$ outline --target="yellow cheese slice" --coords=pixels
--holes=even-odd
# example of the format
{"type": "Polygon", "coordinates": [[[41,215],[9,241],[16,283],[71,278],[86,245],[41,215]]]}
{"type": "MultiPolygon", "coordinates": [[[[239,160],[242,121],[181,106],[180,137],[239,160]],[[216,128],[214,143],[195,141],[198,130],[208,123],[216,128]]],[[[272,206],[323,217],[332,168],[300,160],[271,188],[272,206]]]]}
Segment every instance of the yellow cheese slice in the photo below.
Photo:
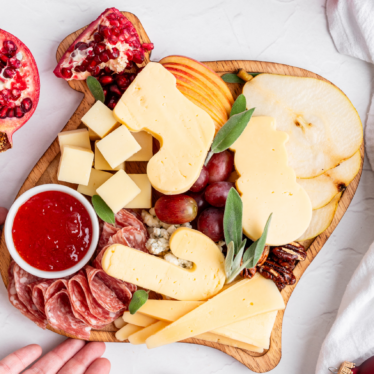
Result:
{"type": "Polygon", "coordinates": [[[216,329],[245,319],[259,314],[282,309],[285,307],[283,299],[278,289],[273,281],[266,279],[257,273],[251,280],[246,279],[216,296],[179,319],[157,333],[148,338],[146,342],[148,348],[153,348],[179,341],[207,332],[211,332],[216,329]]]}
{"type": "Polygon", "coordinates": [[[170,239],[170,247],[172,252],[176,257],[191,261],[195,264],[192,269],[185,269],[152,255],[118,244],[111,245],[104,254],[102,264],[104,271],[111,276],[170,297],[179,300],[205,300],[217,294],[222,288],[225,282],[224,256],[212,240],[200,232],[187,228],[178,228],[172,235],[170,239]]]}
{"type": "Polygon", "coordinates": [[[131,344],[136,345],[145,344],[145,343],[148,338],[164,328],[170,324],[168,323],[163,321],[159,321],[147,327],[146,327],[139,331],[129,336],[128,339],[131,344]]]}
{"type": "Polygon", "coordinates": [[[122,319],[124,318],[120,317],[118,318],[113,322],[116,328],[120,329],[126,325],[126,322],[122,319]]]}
{"type": "Polygon", "coordinates": [[[115,336],[117,340],[122,341],[123,341],[127,340],[129,336],[143,329],[143,327],[142,327],[129,324],[126,325],[116,332],[115,336]]]}
{"type": "Polygon", "coordinates": [[[234,161],[235,167],[240,177],[236,182],[237,188],[241,195],[243,203],[243,232],[253,240],[257,240],[261,235],[266,222],[270,214],[273,213],[271,224],[267,238],[267,245],[281,245],[289,243],[300,237],[308,227],[312,216],[312,205],[306,192],[296,181],[296,173],[289,167],[285,145],[289,136],[284,132],[276,130],[275,121],[272,117],[253,117],[239,139],[229,148],[235,152],[234,161]]]}
{"type": "Polygon", "coordinates": [[[146,327],[158,321],[157,319],[138,313],[132,315],[131,313],[127,311],[123,313],[123,317],[122,317],[124,321],[130,324],[143,327],[146,327]]]}
{"type": "Polygon", "coordinates": [[[165,194],[179,194],[189,190],[199,176],[215,133],[215,124],[208,114],[190,101],[176,88],[176,78],[167,70],[161,64],[150,62],[135,79],[125,92],[116,106],[113,112],[118,121],[125,125],[132,131],[146,131],[159,140],[161,147],[160,151],[150,159],[147,168],[147,173],[152,186],[157,190],[165,194]]]}

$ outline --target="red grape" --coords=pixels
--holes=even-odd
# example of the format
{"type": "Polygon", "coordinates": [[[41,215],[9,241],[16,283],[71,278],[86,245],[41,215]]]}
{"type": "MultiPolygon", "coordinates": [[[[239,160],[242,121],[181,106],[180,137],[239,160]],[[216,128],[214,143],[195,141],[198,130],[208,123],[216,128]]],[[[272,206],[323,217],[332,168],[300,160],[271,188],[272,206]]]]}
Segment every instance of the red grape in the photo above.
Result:
{"type": "Polygon", "coordinates": [[[207,167],[204,165],[198,178],[195,182],[190,189],[190,191],[195,192],[199,192],[205,188],[208,183],[209,179],[209,173],[207,167]]]}
{"type": "Polygon", "coordinates": [[[234,183],[222,181],[224,182],[216,182],[211,184],[206,188],[205,193],[205,200],[211,205],[217,207],[224,207],[226,203],[227,197],[230,190],[235,185],[233,184],[234,183]]]}
{"type": "Polygon", "coordinates": [[[190,191],[186,193],[186,194],[191,197],[196,201],[198,209],[198,214],[202,212],[205,208],[207,208],[209,205],[205,199],[204,196],[204,191],[198,192],[192,192],[190,191]]]}
{"type": "Polygon", "coordinates": [[[199,216],[197,224],[198,230],[207,236],[214,241],[217,242],[224,239],[223,220],[224,213],[222,209],[216,208],[211,207],[204,210],[199,216]]]}
{"type": "Polygon", "coordinates": [[[229,177],[231,173],[233,168],[234,158],[233,153],[227,150],[220,153],[217,153],[212,156],[207,165],[207,167],[209,174],[209,183],[219,182],[222,181],[226,181],[229,177]]]}
{"type": "Polygon", "coordinates": [[[185,223],[190,222],[197,216],[198,208],[196,201],[192,197],[185,195],[170,195],[166,196],[163,196],[156,201],[155,208],[155,212],[157,217],[163,222],[170,224],[181,224],[185,223]]]}

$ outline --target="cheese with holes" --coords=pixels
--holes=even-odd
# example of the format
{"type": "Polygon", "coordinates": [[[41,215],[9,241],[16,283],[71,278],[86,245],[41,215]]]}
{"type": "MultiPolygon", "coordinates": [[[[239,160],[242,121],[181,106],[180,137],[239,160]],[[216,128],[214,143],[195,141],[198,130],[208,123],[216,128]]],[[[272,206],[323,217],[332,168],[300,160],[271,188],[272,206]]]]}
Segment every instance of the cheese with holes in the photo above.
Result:
{"type": "Polygon", "coordinates": [[[125,206],[125,208],[138,209],[148,209],[152,208],[152,187],[149,181],[147,174],[128,174],[129,176],[139,188],[141,191],[136,197],[125,206]]]}
{"type": "Polygon", "coordinates": [[[129,311],[125,311],[127,312],[124,312],[123,317],[122,317],[124,321],[133,325],[144,327],[146,327],[158,321],[157,319],[138,313],[132,315],[129,311]]]}
{"type": "Polygon", "coordinates": [[[137,76],[125,92],[116,106],[113,112],[118,121],[124,124],[132,131],[147,131],[160,141],[161,150],[153,156],[148,163],[147,172],[150,182],[155,189],[165,194],[179,194],[189,190],[199,176],[214,136],[215,126],[213,121],[208,114],[190,101],[176,88],[176,78],[159,63],[149,62],[137,76]]]}
{"type": "Polygon", "coordinates": [[[139,131],[141,132],[132,132],[132,134],[135,139],[141,147],[141,150],[140,150],[132,156],[126,160],[129,161],[149,161],[153,156],[153,139],[152,135],[144,131],[139,131]]]}
{"type": "Polygon", "coordinates": [[[126,325],[116,332],[115,336],[117,340],[122,341],[123,341],[127,340],[129,336],[143,329],[143,327],[142,327],[129,324],[126,325]]]}
{"type": "Polygon", "coordinates": [[[282,309],[285,307],[283,299],[277,287],[273,281],[266,279],[257,273],[252,279],[246,279],[216,296],[147,339],[146,343],[148,348],[153,348],[176,342],[214,330],[259,314],[282,309]]]}
{"type": "Polygon", "coordinates": [[[78,129],[76,130],[60,132],[58,135],[59,144],[61,152],[63,152],[63,149],[65,145],[67,145],[79,147],[91,150],[91,148],[89,136],[87,129],[78,129]]]}
{"type": "Polygon", "coordinates": [[[102,264],[104,271],[111,276],[170,297],[179,300],[204,300],[217,294],[222,288],[225,282],[224,256],[212,240],[200,232],[192,229],[182,227],[177,229],[171,236],[169,244],[172,252],[176,257],[191,261],[195,264],[192,269],[184,269],[161,258],[118,244],[111,245],[104,254],[102,264]]]}
{"type": "Polygon", "coordinates": [[[140,150],[140,146],[130,132],[124,125],[119,127],[97,143],[97,146],[105,160],[109,163],[110,167],[114,169],[126,160],[131,156],[140,150]]]}
{"type": "Polygon", "coordinates": [[[94,166],[96,170],[116,171],[125,169],[125,163],[123,162],[113,169],[105,159],[100,151],[97,146],[97,140],[95,143],[95,153],[94,166]]]}
{"type": "Polygon", "coordinates": [[[128,339],[131,344],[136,345],[145,344],[145,343],[148,338],[164,328],[168,325],[170,325],[166,322],[162,321],[159,321],[129,336],[128,339]]]}
{"type": "Polygon", "coordinates": [[[101,138],[104,137],[118,125],[117,119],[113,116],[113,112],[104,104],[99,100],[89,109],[89,111],[82,117],[81,121],[89,128],[101,138]]]}
{"type": "Polygon", "coordinates": [[[287,133],[276,130],[275,120],[270,117],[253,117],[240,137],[233,144],[230,149],[235,152],[234,161],[235,168],[240,177],[236,182],[236,186],[241,196],[243,204],[243,230],[246,236],[253,240],[259,239],[262,233],[269,215],[273,213],[272,219],[267,238],[267,245],[281,245],[289,243],[299,238],[308,227],[312,216],[312,206],[306,191],[297,183],[295,171],[289,167],[285,144],[288,139],[287,133]]]}
{"type": "Polygon", "coordinates": [[[133,181],[123,170],[120,170],[110,178],[96,190],[97,194],[101,197],[114,213],[116,213],[123,208],[138,195],[141,191],[137,185],[133,181]]]}
{"type": "Polygon", "coordinates": [[[65,145],[64,147],[64,151],[61,155],[57,176],[57,179],[60,181],[77,184],[81,184],[87,186],[89,182],[92,166],[93,159],[94,155],[91,149],[65,145]]]}
{"type": "Polygon", "coordinates": [[[96,190],[110,178],[114,175],[113,174],[106,172],[98,170],[96,170],[92,168],[91,171],[89,181],[87,186],[79,184],[77,191],[85,195],[90,196],[97,195],[96,190]]]}

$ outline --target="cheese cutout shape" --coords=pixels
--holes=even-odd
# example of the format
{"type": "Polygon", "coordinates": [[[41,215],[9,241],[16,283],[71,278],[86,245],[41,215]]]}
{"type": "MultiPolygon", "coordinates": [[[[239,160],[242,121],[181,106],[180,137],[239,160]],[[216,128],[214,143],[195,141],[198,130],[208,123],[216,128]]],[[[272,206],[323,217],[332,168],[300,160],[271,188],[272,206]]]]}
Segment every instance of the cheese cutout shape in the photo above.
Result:
{"type": "Polygon", "coordinates": [[[132,131],[146,131],[154,136],[160,143],[161,149],[149,161],[147,167],[147,173],[152,186],[157,190],[168,195],[179,194],[189,190],[199,176],[208,152],[214,137],[215,129],[214,122],[207,113],[187,99],[176,87],[176,78],[159,63],[150,62],[138,75],[125,92],[116,106],[113,113],[117,120],[125,125],[132,131]]]}
{"type": "Polygon", "coordinates": [[[133,200],[126,204],[125,208],[138,209],[148,209],[152,208],[152,187],[149,181],[147,174],[127,174],[134,182],[138,186],[141,191],[133,200]]]}
{"type": "Polygon", "coordinates": [[[143,327],[142,327],[129,324],[126,325],[116,332],[115,336],[117,340],[122,341],[123,341],[127,340],[129,336],[143,329],[143,327]]]}
{"type": "Polygon", "coordinates": [[[123,170],[120,170],[110,178],[98,188],[96,190],[97,193],[105,202],[112,210],[115,214],[127,204],[135,198],[141,191],[137,185],[133,181],[123,170]]]}
{"type": "Polygon", "coordinates": [[[144,315],[137,313],[132,315],[129,311],[125,312],[124,313],[122,319],[126,322],[137,326],[146,327],[153,324],[157,322],[157,319],[144,315]]]}
{"type": "Polygon", "coordinates": [[[306,191],[297,183],[295,171],[289,167],[285,145],[289,136],[284,132],[276,130],[275,120],[270,117],[253,117],[238,140],[229,148],[235,152],[234,161],[235,168],[240,176],[236,182],[236,186],[241,196],[243,204],[243,230],[246,236],[255,241],[260,238],[269,215],[273,213],[272,219],[267,238],[267,245],[281,245],[289,243],[300,237],[308,227],[312,216],[312,206],[306,191]]]}
{"type": "Polygon", "coordinates": [[[117,126],[118,126],[118,123],[114,116],[112,111],[104,104],[98,100],[81,119],[82,122],[96,134],[101,138],[105,137],[105,136],[117,126]]]}
{"type": "Polygon", "coordinates": [[[63,152],[63,149],[65,145],[67,145],[79,147],[91,150],[90,140],[89,135],[87,129],[78,129],[76,130],[61,132],[58,135],[59,144],[61,152],[63,152]]]}
{"type": "Polygon", "coordinates": [[[61,155],[57,176],[57,179],[60,181],[71,183],[84,185],[87,186],[89,182],[91,171],[94,154],[90,149],[72,146],[64,145],[64,151],[61,155]]]}
{"type": "Polygon", "coordinates": [[[97,195],[96,190],[110,178],[114,175],[110,173],[98,170],[96,170],[92,168],[88,184],[87,186],[82,185],[78,185],[78,187],[77,191],[85,195],[90,196],[97,195]]]}
{"type": "Polygon", "coordinates": [[[100,151],[97,146],[97,140],[95,143],[95,153],[94,166],[96,170],[116,171],[125,169],[125,163],[123,162],[113,169],[106,160],[100,151]]]}
{"type": "Polygon", "coordinates": [[[145,343],[148,338],[156,333],[166,327],[169,323],[163,321],[159,321],[129,336],[128,339],[131,344],[136,345],[145,344],[145,343]]]}
{"type": "Polygon", "coordinates": [[[141,146],[141,150],[140,150],[125,161],[149,161],[153,156],[153,139],[152,135],[144,131],[139,131],[141,132],[132,132],[132,135],[140,146],[141,146]]]}
{"type": "Polygon", "coordinates": [[[262,313],[277,310],[284,309],[285,305],[282,297],[274,282],[256,274],[251,280],[245,279],[236,285],[217,295],[213,298],[171,324],[146,340],[147,348],[154,348],[186,339],[207,332],[211,332],[216,329],[262,313]]]}
{"type": "Polygon", "coordinates": [[[198,231],[187,228],[178,228],[172,235],[170,239],[170,247],[172,252],[176,257],[191,261],[195,264],[192,269],[185,269],[170,263],[161,258],[118,244],[113,244],[105,251],[102,261],[102,265],[105,272],[114,277],[178,300],[205,300],[217,294],[222,288],[225,282],[224,256],[212,240],[198,231]]]}

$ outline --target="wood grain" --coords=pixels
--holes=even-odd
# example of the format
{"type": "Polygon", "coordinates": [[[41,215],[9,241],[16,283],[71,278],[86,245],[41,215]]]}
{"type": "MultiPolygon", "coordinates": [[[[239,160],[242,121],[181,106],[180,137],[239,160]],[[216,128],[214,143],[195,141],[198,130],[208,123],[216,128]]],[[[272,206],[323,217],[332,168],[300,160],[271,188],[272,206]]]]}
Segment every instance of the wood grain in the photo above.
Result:
{"type": "MultiPolygon", "coordinates": [[[[270,349],[263,354],[259,354],[219,344],[192,338],[183,342],[208,346],[220,350],[236,359],[255,372],[266,372],[275,368],[281,359],[282,345],[282,324],[284,311],[278,313],[272,334],[270,349]]],[[[307,260],[300,262],[294,271],[297,281],[295,285],[286,287],[281,293],[287,305],[293,291],[305,270],[321,250],[323,246],[334,230],[348,208],[357,188],[362,172],[362,164],[361,169],[355,178],[347,188],[340,201],[334,218],[328,229],[316,238],[308,242],[307,260]]],[[[309,71],[300,68],[269,62],[237,60],[219,61],[204,62],[208,66],[220,74],[235,72],[240,68],[244,68],[247,72],[255,72],[280,74],[304,77],[311,77],[323,80],[325,79],[309,71]]],[[[19,191],[17,197],[34,186],[49,183],[58,183],[56,175],[60,154],[57,138],[46,151],[32,170],[19,191]]],[[[74,130],[81,125],[80,119],[95,102],[85,83],[81,81],[70,81],[69,84],[73,89],[84,93],[84,98],[62,131],[74,130]]],[[[0,245],[0,270],[4,284],[8,285],[8,269],[11,259],[5,244],[4,234],[2,235],[0,245]]],[[[114,336],[116,329],[112,324],[99,331],[92,331],[90,340],[94,341],[117,342],[114,336]]],[[[65,38],[58,47],[57,56],[58,61],[70,45],[84,29],[84,27],[65,38]]],[[[135,26],[142,42],[150,42],[148,37],[138,18],[130,13],[122,12],[135,26]]],[[[146,163],[136,162],[128,162],[126,166],[126,171],[132,173],[145,173],[146,163]]],[[[235,98],[241,93],[241,86],[237,84],[228,84],[235,98]]],[[[364,145],[361,145],[361,158],[364,159],[364,145]]],[[[62,332],[48,327],[51,331],[68,336],[62,332]]],[[[146,56],[146,64],[151,56],[146,56]]],[[[76,185],[67,185],[76,189],[76,185]]]]}

